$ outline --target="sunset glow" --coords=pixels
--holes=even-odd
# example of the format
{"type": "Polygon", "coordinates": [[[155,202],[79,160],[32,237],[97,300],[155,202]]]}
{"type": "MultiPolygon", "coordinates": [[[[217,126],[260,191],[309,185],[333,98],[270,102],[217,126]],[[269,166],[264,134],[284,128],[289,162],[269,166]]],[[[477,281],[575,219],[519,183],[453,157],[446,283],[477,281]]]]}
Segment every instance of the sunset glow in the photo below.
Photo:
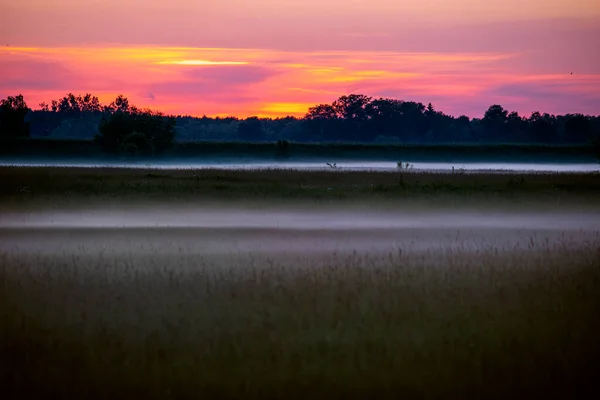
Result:
{"type": "Polygon", "coordinates": [[[43,1],[29,0],[8,8],[9,20],[1,22],[0,34],[5,42],[0,48],[0,97],[22,93],[31,107],[71,93],[91,93],[108,103],[118,94],[125,94],[134,104],[176,114],[203,115],[268,116],[303,115],[311,105],[331,102],[341,95],[355,93],[432,103],[437,109],[452,115],[482,116],[489,105],[498,104],[526,115],[534,111],[554,113],[580,112],[596,115],[600,109],[600,56],[590,49],[600,48],[600,5],[587,1],[505,1],[500,6],[472,0],[453,2],[430,0],[409,6],[393,1],[310,1],[286,3],[265,0],[249,1],[231,0],[200,5],[193,1],[159,2],[148,7],[144,1],[124,0],[115,12],[116,1],[94,2],[87,8],[74,1],[60,0],[50,9],[43,1]],[[65,26],[70,26],[78,33],[67,35],[65,26]]]}
{"type": "Polygon", "coordinates": [[[158,61],[157,64],[178,65],[206,66],[221,65],[246,65],[250,63],[246,62],[224,61],[195,60],[175,60],[173,61],[158,61]]]}

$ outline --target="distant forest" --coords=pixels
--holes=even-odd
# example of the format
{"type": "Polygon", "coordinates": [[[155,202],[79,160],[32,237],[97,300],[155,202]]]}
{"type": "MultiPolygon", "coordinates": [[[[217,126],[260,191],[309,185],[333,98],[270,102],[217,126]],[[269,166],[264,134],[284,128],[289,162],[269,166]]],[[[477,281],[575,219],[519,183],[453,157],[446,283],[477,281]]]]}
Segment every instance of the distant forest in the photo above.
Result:
{"type": "Polygon", "coordinates": [[[345,95],[330,104],[320,104],[310,108],[304,117],[264,118],[251,117],[247,119],[198,117],[178,115],[165,115],[160,112],[134,107],[125,96],[120,95],[109,105],[102,105],[96,96],[90,94],[76,95],[69,93],[63,98],[40,104],[38,109],[30,109],[22,95],[8,97],[0,102],[0,138],[7,140],[19,137],[94,140],[109,152],[125,151],[134,153],[142,151],[155,152],[168,147],[174,142],[222,141],[227,142],[277,142],[322,143],[342,142],[388,144],[473,144],[524,143],[571,145],[590,144],[600,136],[600,117],[580,114],[554,115],[536,112],[524,117],[499,105],[491,105],[482,118],[456,117],[444,114],[431,104],[385,98],[374,98],[359,94],[345,95]]]}

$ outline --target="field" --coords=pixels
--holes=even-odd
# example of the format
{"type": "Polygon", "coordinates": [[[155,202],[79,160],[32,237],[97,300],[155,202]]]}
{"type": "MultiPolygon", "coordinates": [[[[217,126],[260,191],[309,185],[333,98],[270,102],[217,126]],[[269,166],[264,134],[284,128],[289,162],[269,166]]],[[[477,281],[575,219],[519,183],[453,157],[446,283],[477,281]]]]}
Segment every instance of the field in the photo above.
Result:
{"type": "Polygon", "coordinates": [[[0,168],[0,313],[3,392],[11,398],[53,396],[57,398],[331,398],[408,398],[540,396],[546,395],[578,397],[598,390],[594,373],[600,366],[597,318],[600,307],[600,222],[598,174],[447,174],[314,171],[136,171],[116,169],[0,168]]]}
{"type": "Polygon", "coordinates": [[[91,201],[148,201],[154,199],[158,201],[176,200],[205,201],[254,201],[278,204],[282,202],[297,203],[329,202],[333,204],[370,201],[413,202],[420,204],[435,200],[446,206],[450,203],[463,204],[470,201],[492,203],[533,201],[537,204],[569,205],[579,201],[596,207],[600,198],[600,173],[503,173],[435,172],[399,171],[389,172],[330,170],[301,171],[285,169],[235,170],[206,169],[200,170],[167,170],[110,168],[12,167],[0,167],[0,201],[6,206],[45,201],[50,207],[72,202],[81,205],[91,201]]]}

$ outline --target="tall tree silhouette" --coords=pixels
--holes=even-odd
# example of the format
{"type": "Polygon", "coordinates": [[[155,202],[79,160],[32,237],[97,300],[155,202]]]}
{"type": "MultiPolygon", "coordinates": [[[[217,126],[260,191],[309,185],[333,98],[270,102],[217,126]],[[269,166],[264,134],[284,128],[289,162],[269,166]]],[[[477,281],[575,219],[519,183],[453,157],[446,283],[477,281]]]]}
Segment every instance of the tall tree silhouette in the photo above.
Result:
{"type": "Polygon", "coordinates": [[[29,124],[25,119],[30,110],[27,105],[22,94],[15,96],[8,96],[7,98],[0,101],[0,139],[12,139],[22,137],[29,137],[29,124]]]}
{"type": "MultiPolygon", "coordinates": [[[[163,152],[172,146],[175,136],[176,118],[171,116],[166,116],[162,113],[150,110],[141,110],[135,107],[124,107],[108,110],[102,119],[99,126],[99,133],[95,136],[94,140],[105,152],[118,154],[125,153],[139,155],[155,155],[163,152]]],[[[121,104],[129,104],[126,98],[119,96],[121,104]]]]}
{"type": "Polygon", "coordinates": [[[569,142],[580,142],[585,141],[592,140],[594,131],[591,119],[588,117],[581,114],[577,114],[573,115],[568,115],[567,120],[565,124],[565,130],[566,140],[569,142]]]}
{"type": "Polygon", "coordinates": [[[260,141],[265,139],[265,132],[262,123],[258,117],[249,117],[244,121],[240,122],[238,126],[238,135],[241,140],[246,141],[260,141]]]}
{"type": "Polygon", "coordinates": [[[496,104],[489,107],[487,111],[486,111],[482,120],[488,139],[490,138],[499,137],[506,133],[507,122],[508,118],[508,111],[504,109],[501,105],[496,104]]]}
{"type": "MultiPolygon", "coordinates": [[[[310,107],[303,118],[286,117],[273,119],[252,117],[241,120],[235,117],[204,117],[174,116],[178,140],[213,140],[272,141],[285,140],[301,142],[451,143],[455,142],[488,143],[553,143],[588,144],[596,132],[600,131],[600,117],[580,114],[554,115],[536,112],[527,117],[506,109],[498,104],[490,106],[481,119],[464,116],[454,117],[439,110],[431,103],[423,103],[390,98],[374,98],[357,93],[339,97],[330,104],[320,104],[310,107]]],[[[42,136],[50,133],[57,138],[92,138],[98,131],[102,120],[118,112],[136,115],[145,113],[129,103],[127,97],[120,95],[108,105],[103,105],[92,94],[78,95],[70,93],[61,99],[53,100],[51,104],[41,103],[39,110],[25,112],[26,119],[18,119],[25,124],[16,129],[13,122],[18,114],[19,102],[25,103],[22,97],[13,97],[5,100],[4,132],[18,132],[21,136],[27,131],[27,122],[31,121],[31,136],[42,136]]],[[[129,140],[135,148],[145,147],[140,137],[129,140]]]]}

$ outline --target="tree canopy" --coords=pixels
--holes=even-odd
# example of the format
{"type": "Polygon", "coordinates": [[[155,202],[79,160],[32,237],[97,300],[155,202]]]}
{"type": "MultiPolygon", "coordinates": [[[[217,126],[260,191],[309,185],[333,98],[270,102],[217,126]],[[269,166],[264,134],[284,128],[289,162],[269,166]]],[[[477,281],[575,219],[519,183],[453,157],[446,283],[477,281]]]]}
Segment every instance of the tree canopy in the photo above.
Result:
{"type": "Polygon", "coordinates": [[[318,104],[310,108],[303,117],[266,118],[250,117],[245,119],[216,117],[167,116],[155,111],[137,109],[123,94],[107,105],[102,105],[96,96],[88,93],[79,95],[68,93],[63,98],[40,104],[39,110],[29,110],[22,96],[9,97],[1,102],[0,129],[3,137],[27,136],[30,130],[33,137],[42,136],[89,139],[96,137],[96,142],[109,152],[159,152],[175,141],[269,141],[308,142],[412,143],[417,144],[480,143],[590,144],[600,133],[600,116],[577,114],[553,115],[536,111],[527,117],[496,104],[491,105],[481,118],[447,115],[430,104],[389,98],[375,98],[360,94],[343,95],[329,104],[318,104]]]}
{"type": "Polygon", "coordinates": [[[149,110],[142,110],[125,106],[126,102],[122,102],[114,107],[108,109],[99,124],[98,133],[93,140],[105,151],[109,153],[136,155],[155,155],[168,149],[172,144],[175,137],[175,129],[176,121],[174,117],[166,116],[160,112],[149,110]]]}
{"type": "Polygon", "coordinates": [[[26,117],[30,110],[25,101],[23,95],[20,94],[16,96],[10,96],[0,101],[0,139],[12,139],[22,137],[28,137],[30,133],[29,130],[29,123],[26,121],[26,117]]]}

